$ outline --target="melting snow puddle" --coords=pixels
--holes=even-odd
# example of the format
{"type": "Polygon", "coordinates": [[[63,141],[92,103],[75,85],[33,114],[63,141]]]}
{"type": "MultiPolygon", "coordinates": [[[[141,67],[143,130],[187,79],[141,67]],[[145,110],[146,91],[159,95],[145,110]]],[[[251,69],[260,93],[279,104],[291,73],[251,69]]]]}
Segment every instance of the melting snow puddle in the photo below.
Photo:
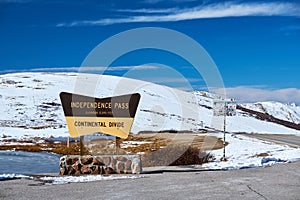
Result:
{"type": "Polygon", "coordinates": [[[40,153],[42,152],[36,153],[32,152],[12,151],[0,151],[0,174],[27,174],[50,173],[58,173],[59,171],[59,162],[60,156],[56,154],[46,153],[40,153]]]}

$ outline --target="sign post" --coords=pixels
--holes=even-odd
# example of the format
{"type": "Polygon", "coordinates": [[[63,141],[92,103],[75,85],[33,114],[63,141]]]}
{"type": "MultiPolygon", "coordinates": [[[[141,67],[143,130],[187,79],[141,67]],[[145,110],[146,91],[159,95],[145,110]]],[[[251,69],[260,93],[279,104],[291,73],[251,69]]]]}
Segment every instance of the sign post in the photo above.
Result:
{"type": "MultiPolygon", "coordinates": [[[[136,93],[127,95],[104,98],[103,99],[74,94],[65,92],[61,92],[60,96],[66,120],[71,137],[77,137],[95,133],[100,132],[121,138],[127,138],[129,134],[136,112],[139,102],[140,98],[140,94],[136,93]]],[[[82,143],[82,137],[81,140],[82,143]]]]}
{"type": "Polygon", "coordinates": [[[80,136],[80,155],[83,156],[83,148],[84,136],[80,136]]]}
{"type": "Polygon", "coordinates": [[[235,99],[222,99],[220,100],[214,100],[213,107],[213,115],[223,117],[223,156],[221,159],[221,161],[226,161],[226,153],[225,149],[226,145],[226,116],[235,116],[236,114],[236,103],[235,99]]]}

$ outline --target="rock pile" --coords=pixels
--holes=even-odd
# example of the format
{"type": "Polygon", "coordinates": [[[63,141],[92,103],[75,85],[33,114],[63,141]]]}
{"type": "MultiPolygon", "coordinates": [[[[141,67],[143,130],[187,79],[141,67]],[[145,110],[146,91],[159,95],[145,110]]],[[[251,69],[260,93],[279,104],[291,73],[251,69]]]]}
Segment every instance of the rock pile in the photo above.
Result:
{"type": "Polygon", "coordinates": [[[141,163],[141,159],[139,155],[88,155],[84,156],[74,155],[68,155],[60,158],[60,175],[71,175],[94,174],[137,174],[141,173],[142,169],[141,163]]]}

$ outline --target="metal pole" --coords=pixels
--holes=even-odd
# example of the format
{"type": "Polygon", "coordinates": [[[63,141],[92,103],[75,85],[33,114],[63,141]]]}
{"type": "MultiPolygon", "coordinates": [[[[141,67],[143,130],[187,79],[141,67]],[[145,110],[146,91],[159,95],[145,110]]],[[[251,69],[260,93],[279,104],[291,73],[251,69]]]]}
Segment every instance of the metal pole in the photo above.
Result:
{"type": "Polygon", "coordinates": [[[224,120],[223,135],[223,156],[222,160],[225,161],[226,161],[225,149],[226,143],[226,99],[224,102],[224,113],[223,111],[224,120]]]}

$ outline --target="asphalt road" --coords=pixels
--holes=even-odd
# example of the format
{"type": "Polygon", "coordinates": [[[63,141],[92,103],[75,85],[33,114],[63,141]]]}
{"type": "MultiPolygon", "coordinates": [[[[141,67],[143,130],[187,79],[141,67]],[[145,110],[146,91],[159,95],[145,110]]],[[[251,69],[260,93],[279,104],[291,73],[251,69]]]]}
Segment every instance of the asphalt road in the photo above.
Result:
{"type": "Polygon", "coordinates": [[[274,200],[279,199],[300,199],[300,162],[295,163],[279,164],[272,167],[225,171],[178,172],[176,173],[144,174],[144,178],[136,179],[115,180],[84,183],[75,183],[60,185],[45,185],[41,182],[33,180],[20,180],[0,181],[0,199],[123,199],[193,199],[270,199],[274,200]]]}
{"type": "Polygon", "coordinates": [[[279,134],[281,135],[273,134],[244,134],[244,135],[252,137],[263,140],[277,143],[282,144],[289,145],[293,147],[300,147],[300,138],[299,136],[291,135],[287,135],[279,134]]]}

